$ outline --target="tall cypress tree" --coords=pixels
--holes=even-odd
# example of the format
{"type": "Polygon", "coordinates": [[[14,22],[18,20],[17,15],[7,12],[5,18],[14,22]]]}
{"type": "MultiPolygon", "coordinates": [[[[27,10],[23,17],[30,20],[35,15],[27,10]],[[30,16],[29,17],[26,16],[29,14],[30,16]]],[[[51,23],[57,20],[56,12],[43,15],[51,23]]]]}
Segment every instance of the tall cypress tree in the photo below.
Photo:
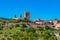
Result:
{"type": "Polygon", "coordinates": [[[20,18],[22,18],[22,14],[20,14],[20,18]]]}
{"type": "Polygon", "coordinates": [[[16,14],[15,13],[14,18],[16,18],[16,14]]]}

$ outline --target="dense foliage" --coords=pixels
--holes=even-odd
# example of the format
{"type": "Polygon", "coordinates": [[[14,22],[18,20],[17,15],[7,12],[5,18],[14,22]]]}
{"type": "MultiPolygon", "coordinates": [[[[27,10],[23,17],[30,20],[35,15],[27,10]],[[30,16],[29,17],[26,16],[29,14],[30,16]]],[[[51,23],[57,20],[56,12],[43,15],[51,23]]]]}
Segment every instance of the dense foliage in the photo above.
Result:
{"type": "MultiPolygon", "coordinates": [[[[4,26],[6,22],[4,20],[3,23],[0,24],[0,40],[56,40],[57,38],[55,34],[54,34],[56,30],[47,26],[44,28],[31,28],[33,27],[27,28],[25,24],[20,24],[22,25],[17,24],[13,25],[15,24],[10,25],[10,27],[4,27],[4,26]]],[[[57,32],[60,34],[60,32],[58,30],[57,32]]],[[[60,40],[60,38],[57,39],[60,40]]],[[[7,23],[7,25],[8,25],[8,24],[7,23]]]]}

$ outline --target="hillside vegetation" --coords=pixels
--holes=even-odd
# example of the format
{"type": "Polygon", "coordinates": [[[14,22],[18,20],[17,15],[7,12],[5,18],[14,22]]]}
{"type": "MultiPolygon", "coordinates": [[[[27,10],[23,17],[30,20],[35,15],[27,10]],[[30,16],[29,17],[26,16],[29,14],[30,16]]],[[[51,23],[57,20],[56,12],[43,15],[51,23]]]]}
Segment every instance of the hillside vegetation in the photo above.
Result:
{"type": "MultiPolygon", "coordinates": [[[[47,26],[44,28],[35,28],[29,27],[31,28],[25,28],[25,25],[21,24],[22,25],[17,24],[13,25],[15,24],[11,24],[10,26],[11,27],[7,26],[5,27],[6,22],[7,24],[8,25],[8,23],[6,21],[2,21],[4,22],[0,23],[0,40],[57,40],[57,38],[55,34],[56,33],[58,34],[59,33],[60,36],[60,31],[57,30],[49,27],[47,26]],[[56,32],[56,31],[57,31],[57,32],[56,32]]],[[[59,40],[60,40],[59,36],[58,39],[59,40]]]]}

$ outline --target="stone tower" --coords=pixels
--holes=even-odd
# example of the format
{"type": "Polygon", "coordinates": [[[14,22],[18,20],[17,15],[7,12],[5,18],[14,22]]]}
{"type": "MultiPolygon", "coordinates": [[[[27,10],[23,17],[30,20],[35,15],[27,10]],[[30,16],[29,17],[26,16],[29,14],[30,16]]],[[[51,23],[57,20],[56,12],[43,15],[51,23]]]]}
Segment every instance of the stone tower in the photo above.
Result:
{"type": "Polygon", "coordinates": [[[25,20],[29,20],[30,18],[30,12],[24,12],[24,18],[25,20]]]}

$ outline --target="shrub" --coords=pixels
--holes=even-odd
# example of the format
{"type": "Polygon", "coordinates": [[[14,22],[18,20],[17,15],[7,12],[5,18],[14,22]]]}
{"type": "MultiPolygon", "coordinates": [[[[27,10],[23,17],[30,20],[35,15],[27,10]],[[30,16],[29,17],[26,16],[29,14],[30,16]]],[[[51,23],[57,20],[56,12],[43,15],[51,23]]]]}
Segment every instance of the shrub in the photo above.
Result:
{"type": "Polygon", "coordinates": [[[16,23],[16,27],[19,27],[21,25],[17,24],[16,23]]]}
{"type": "Polygon", "coordinates": [[[7,40],[11,40],[11,38],[7,38],[7,40]]]}
{"type": "Polygon", "coordinates": [[[1,38],[1,40],[7,40],[5,38],[1,38]]]}
{"type": "Polygon", "coordinates": [[[37,31],[35,29],[31,27],[32,28],[30,28],[25,31],[29,32],[33,32],[33,33],[37,31]]]}
{"type": "Polygon", "coordinates": [[[22,27],[24,28],[28,27],[24,24],[22,24],[22,27]]]}
{"type": "Polygon", "coordinates": [[[0,26],[0,30],[3,30],[3,26],[0,26]]]}
{"type": "Polygon", "coordinates": [[[44,31],[44,28],[40,28],[42,27],[38,28],[39,31],[44,31]]]}

